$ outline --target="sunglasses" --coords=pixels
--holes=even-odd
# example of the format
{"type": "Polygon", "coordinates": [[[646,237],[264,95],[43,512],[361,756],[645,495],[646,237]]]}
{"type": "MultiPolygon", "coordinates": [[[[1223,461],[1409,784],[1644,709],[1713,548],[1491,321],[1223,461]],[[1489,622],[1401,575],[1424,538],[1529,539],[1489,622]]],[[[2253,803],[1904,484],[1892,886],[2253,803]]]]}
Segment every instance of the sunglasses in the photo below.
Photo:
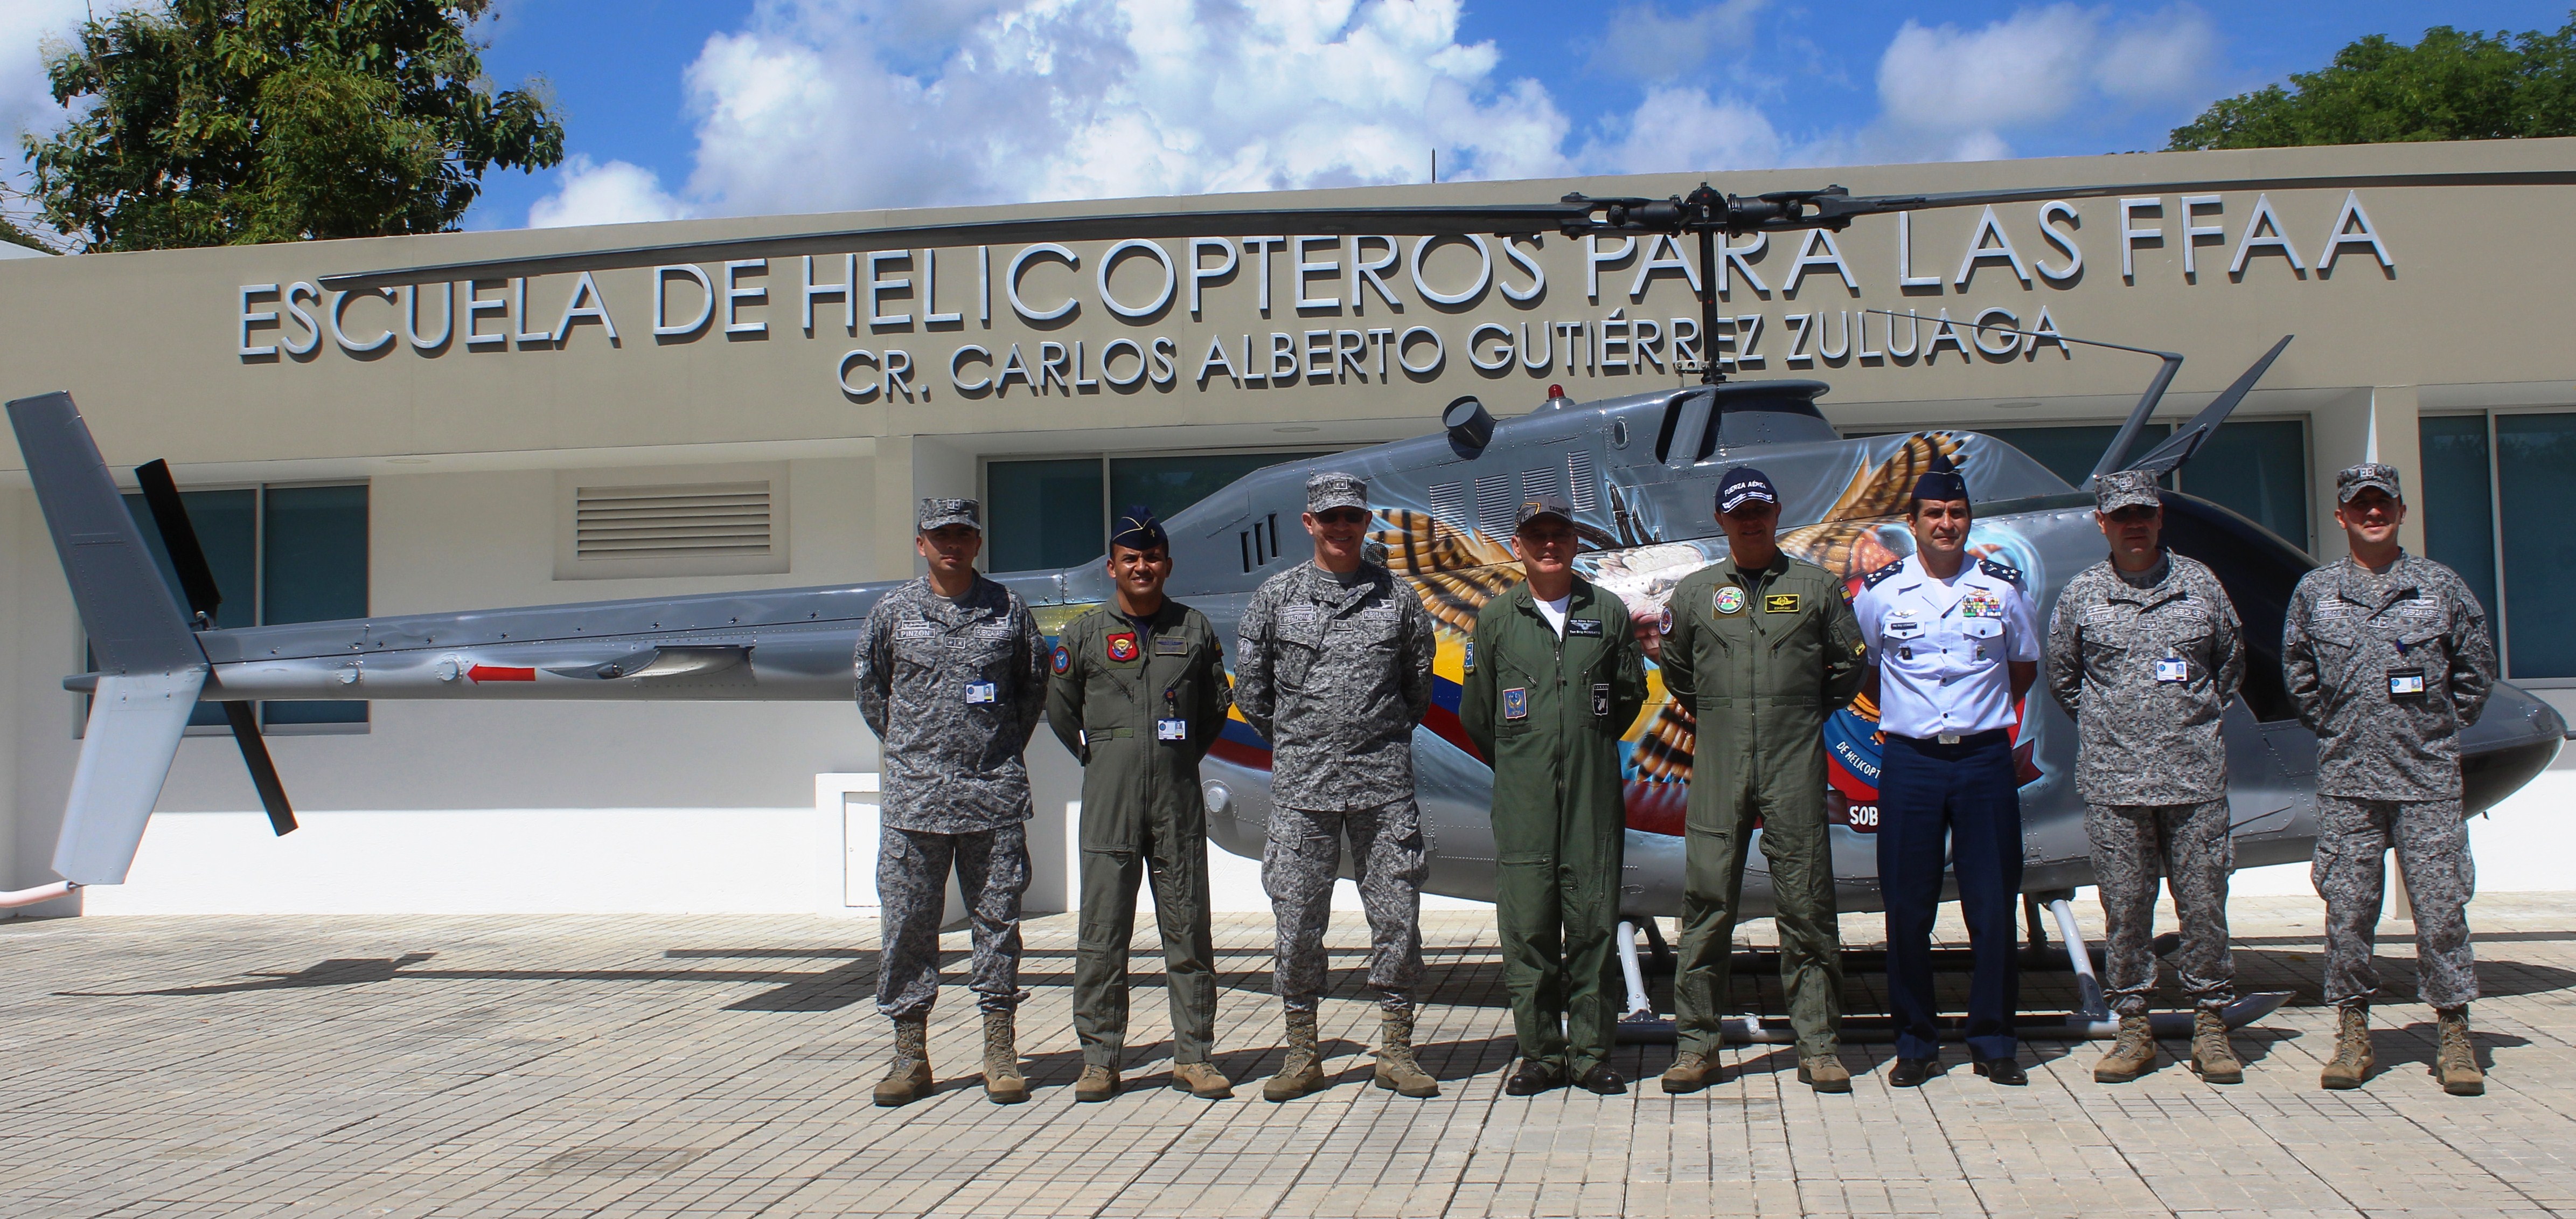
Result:
{"type": "Polygon", "coordinates": [[[1321,523],[1340,525],[1365,523],[1371,515],[1368,511],[1354,508],[1337,508],[1314,514],[1315,518],[1321,523]]]}

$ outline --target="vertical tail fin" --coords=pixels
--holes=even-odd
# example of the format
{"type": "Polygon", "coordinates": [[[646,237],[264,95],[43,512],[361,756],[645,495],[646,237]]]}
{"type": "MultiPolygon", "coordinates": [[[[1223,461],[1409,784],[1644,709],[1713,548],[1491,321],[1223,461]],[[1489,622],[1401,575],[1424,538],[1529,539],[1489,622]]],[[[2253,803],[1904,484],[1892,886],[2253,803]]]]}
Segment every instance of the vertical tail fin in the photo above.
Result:
{"type": "Polygon", "coordinates": [[[156,673],[205,664],[203,652],[158,571],[81,416],[67,394],[56,393],[9,402],[6,409],[90,642],[104,673],[156,673]]]}
{"type": "Polygon", "coordinates": [[[123,882],[209,668],[202,650],[157,570],[88,429],[68,395],[57,393],[9,402],[6,409],[85,628],[101,670],[53,866],[67,880],[80,885],[123,882]]]}

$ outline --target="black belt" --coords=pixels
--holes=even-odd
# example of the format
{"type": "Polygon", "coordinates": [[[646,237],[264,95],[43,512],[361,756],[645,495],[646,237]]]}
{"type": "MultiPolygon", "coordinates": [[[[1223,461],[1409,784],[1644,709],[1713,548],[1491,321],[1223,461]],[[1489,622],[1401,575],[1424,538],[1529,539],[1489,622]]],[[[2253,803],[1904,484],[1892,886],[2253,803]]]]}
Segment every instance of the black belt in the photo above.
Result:
{"type": "Polygon", "coordinates": [[[1905,741],[1915,745],[1962,748],[2008,743],[2010,738],[2007,729],[1994,729],[1976,733],[1962,734],[1945,734],[1935,737],[1914,737],[1891,733],[1886,734],[1889,738],[1905,741]]]}

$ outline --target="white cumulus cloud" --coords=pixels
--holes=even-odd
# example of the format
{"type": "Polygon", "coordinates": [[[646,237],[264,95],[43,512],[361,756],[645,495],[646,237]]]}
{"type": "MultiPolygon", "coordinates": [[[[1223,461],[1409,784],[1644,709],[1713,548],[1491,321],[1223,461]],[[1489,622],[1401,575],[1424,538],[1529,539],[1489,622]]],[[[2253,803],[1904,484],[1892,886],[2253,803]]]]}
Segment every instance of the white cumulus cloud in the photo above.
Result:
{"type": "Polygon", "coordinates": [[[1589,62],[1595,71],[1611,75],[1625,75],[1653,81],[1669,80],[1700,66],[1719,50],[1743,48],[1754,33],[1754,20],[1769,0],[1722,0],[1690,12],[1667,16],[1654,0],[1623,4],[1607,16],[1589,62]]]}
{"type": "Polygon", "coordinates": [[[527,227],[544,228],[657,221],[685,218],[694,214],[692,207],[663,190],[656,172],[618,159],[598,164],[585,155],[573,154],[557,170],[557,188],[531,206],[527,227]]]}
{"type": "Polygon", "coordinates": [[[1714,100],[1702,89],[1671,86],[1652,87],[1636,110],[1596,132],[1576,157],[1579,168],[1590,172],[1633,173],[1751,169],[1812,163],[1813,150],[1794,148],[1760,109],[1735,98],[1714,100]]]}
{"type": "Polygon", "coordinates": [[[686,194],[709,212],[741,213],[1152,195],[1424,181],[1438,148],[1444,177],[1518,177],[1563,172],[1569,123],[1536,81],[1499,79],[1493,45],[1458,41],[1459,0],[992,0],[967,6],[920,0],[767,0],[742,31],[712,37],[686,75],[699,146],[686,194]]]}
{"type": "Polygon", "coordinates": [[[1955,159],[1994,159],[2011,155],[2009,132],[2065,119],[2082,106],[2124,107],[2196,96],[2217,56],[2217,33],[2203,14],[2188,4],[2116,24],[2107,11],[2062,4],[2026,9],[1973,29],[1906,21],[1881,57],[1877,80],[1883,115],[1862,142],[1875,153],[1955,159]]]}

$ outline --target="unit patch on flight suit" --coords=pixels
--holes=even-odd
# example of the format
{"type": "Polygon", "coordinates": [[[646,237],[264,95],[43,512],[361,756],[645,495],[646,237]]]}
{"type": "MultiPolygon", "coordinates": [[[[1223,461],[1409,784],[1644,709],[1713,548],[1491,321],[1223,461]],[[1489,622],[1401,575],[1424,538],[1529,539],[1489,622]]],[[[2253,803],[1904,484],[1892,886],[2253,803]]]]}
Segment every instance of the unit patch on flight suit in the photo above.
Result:
{"type": "Polygon", "coordinates": [[[1135,661],[1140,653],[1134,632],[1119,632],[1106,637],[1106,653],[1109,660],[1120,663],[1135,661]]]}
{"type": "Polygon", "coordinates": [[[1069,649],[1065,646],[1060,644],[1053,649],[1051,660],[1053,672],[1060,675],[1069,672],[1071,665],[1071,655],[1069,649]]]}
{"type": "Polygon", "coordinates": [[[1503,715],[1505,719],[1514,721],[1526,719],[1528,715],[1528,691],[1524,688],[1509,688],[1502,691],[1503,715]]]}
{"type": "Polygon", "coordinates": [[[1713,598],[1713,611],[1720,616],[1734,615],[1743,611],[1746,604],[1746,596],[1741,586],[1727,585],[1716,589],[1713,598]]]}
{"type": "Polygon", "coordinates": [[[1764,599],[1764,612],[1769,613],[1794,613],[1799,609],[1800,595],[1793,593],[1766,595],[1764,599]]]}

